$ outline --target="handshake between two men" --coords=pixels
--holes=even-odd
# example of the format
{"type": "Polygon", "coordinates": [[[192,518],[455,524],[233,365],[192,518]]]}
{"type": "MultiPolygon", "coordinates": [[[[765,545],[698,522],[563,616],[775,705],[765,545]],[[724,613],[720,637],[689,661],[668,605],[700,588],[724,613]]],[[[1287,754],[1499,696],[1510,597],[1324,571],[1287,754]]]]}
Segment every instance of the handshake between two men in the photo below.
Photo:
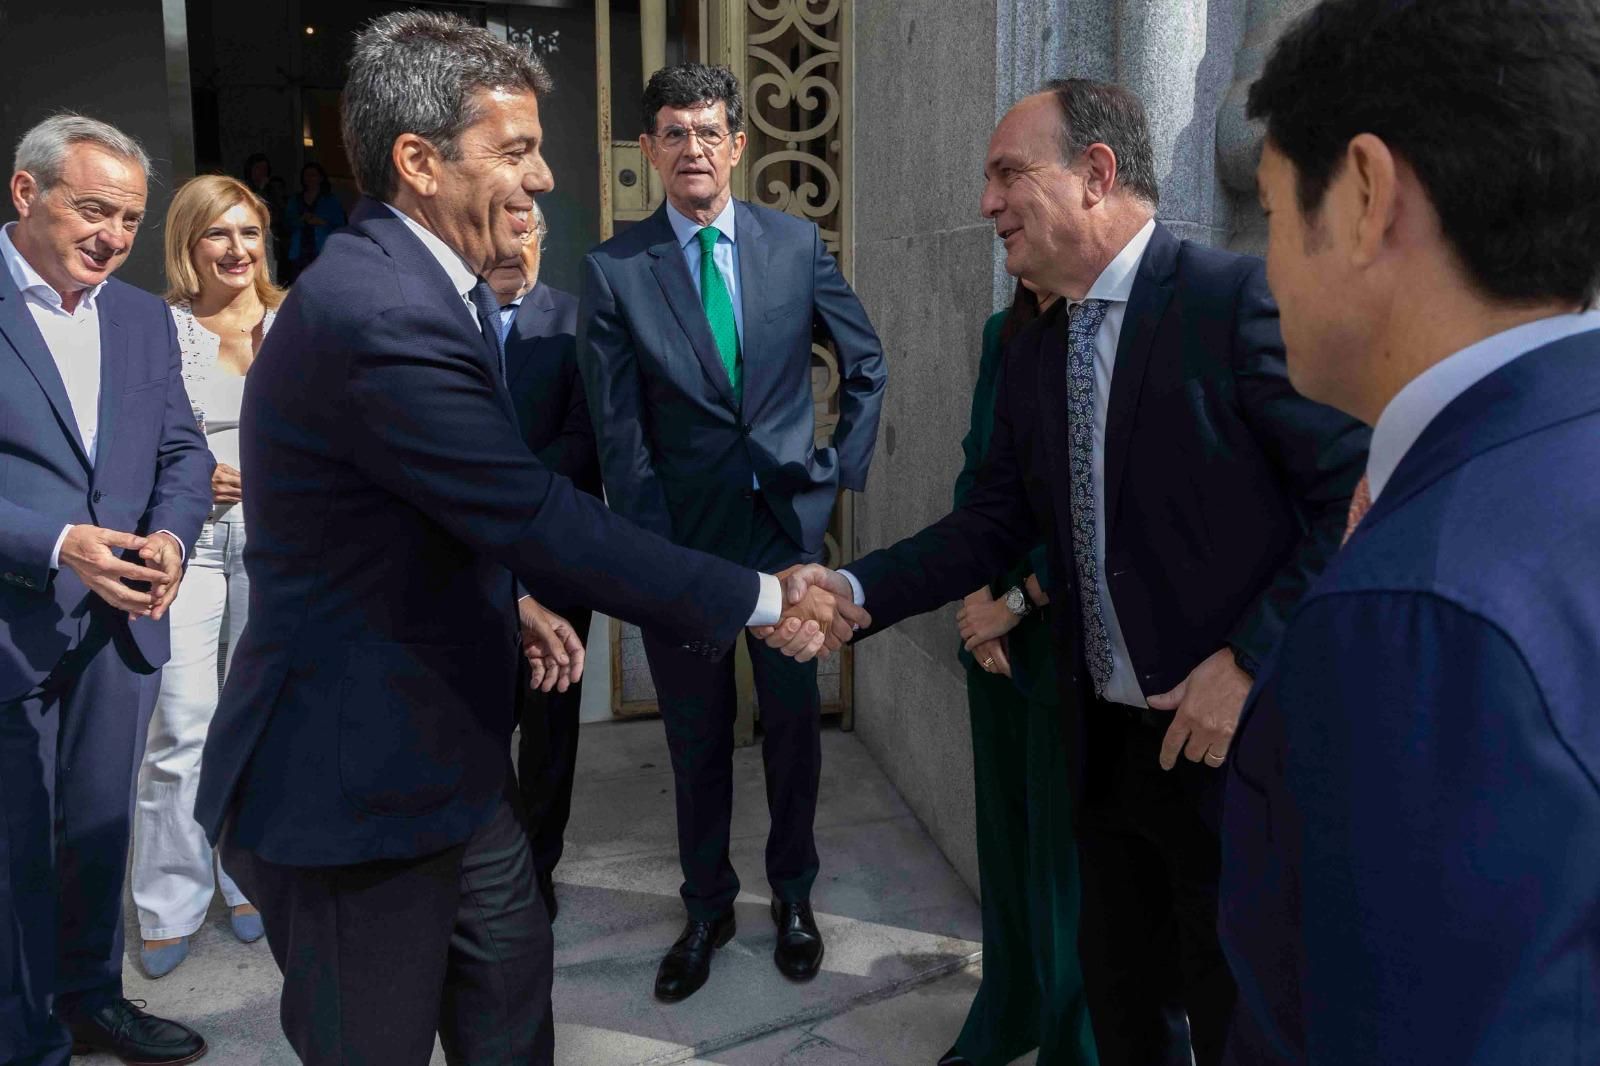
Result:
{"type": "MultiPolygon", "coordinates": [[[[850,641],[856,631],[871,625],[870,615],[854,602],[853,589],[845,576],[818,564],[798,564],[775,575],[783,585],[785,607],[777,625],[752,627],[752,632],[767,645],[800,662],[828,656],[850,641]]],[[[522,650],[530,666],[530,687],[543,692],[566,691],[581,679],[585,660],[583,637],[566,619],[542,606],[531,596],[523,596],[518,603],[522,650]]]]}

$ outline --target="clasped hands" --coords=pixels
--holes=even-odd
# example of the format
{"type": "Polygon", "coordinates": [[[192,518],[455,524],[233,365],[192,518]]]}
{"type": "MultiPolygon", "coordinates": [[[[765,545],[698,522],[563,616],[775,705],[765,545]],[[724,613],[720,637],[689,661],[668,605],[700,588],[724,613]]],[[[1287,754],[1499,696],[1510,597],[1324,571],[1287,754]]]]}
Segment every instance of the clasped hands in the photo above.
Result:
{"type": "Polygon", "coordinates": [[[850,641],[856,630],[871,625],[870,614],[854,603],[850,582],[839,573],[817,564],[799,564],[776,574],[784,589],[784,609],[780,622],[773,626],[752,627],[752,632],[769,646],[800,662],[826,657],[850,641]]]}
{"type": "Polygon", "coordinates": [[[131,621],[141,618],[161,619],[174,599],[183,576],[183,552],[177,540],[164,531],[142,536],[87,524],[72,525],[60,546],[59,565],[74,572],[90,590],[111,606],[126,613],[131,621]],[[137,552],[138,563],[124,557],[123,552],[137,552]]]}

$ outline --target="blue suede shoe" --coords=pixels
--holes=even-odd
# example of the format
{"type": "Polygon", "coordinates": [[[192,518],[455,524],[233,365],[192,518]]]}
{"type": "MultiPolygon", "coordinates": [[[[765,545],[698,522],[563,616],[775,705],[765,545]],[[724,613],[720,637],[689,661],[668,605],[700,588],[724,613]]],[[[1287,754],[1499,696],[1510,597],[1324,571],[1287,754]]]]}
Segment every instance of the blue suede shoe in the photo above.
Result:
{"type": "Polygon", "coordinates": [[[235,936],[243,943],[252,943],[264,937],[264,928],[261,916],[257,913],[241,914],[230,912],[230,925],[235,936]]]}
{"type": "Polygon", "coordinates": [[[170,945],[154,949],[141,947],[140,957],[143,968],[149,978],[158,979],[172,972],[186,959],[189,951],[189,938],[185,937],[170,945]]]}

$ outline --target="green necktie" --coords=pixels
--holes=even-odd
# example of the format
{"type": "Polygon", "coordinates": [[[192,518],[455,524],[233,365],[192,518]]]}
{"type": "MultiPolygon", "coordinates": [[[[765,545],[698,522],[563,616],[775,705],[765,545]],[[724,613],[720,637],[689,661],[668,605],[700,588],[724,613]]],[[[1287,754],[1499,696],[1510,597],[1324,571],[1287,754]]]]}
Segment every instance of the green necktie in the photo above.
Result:
{"type": "Polygon", "coordinates": [[[731,385],[736,403],[742,402],[742,380],[738,334],[734,312],[728,289],[715,261],[713,249],[721,234],[715,227],[706,226],[698,231],[697,236],[701,248],[700,291],[702,306],[731,385]]]}

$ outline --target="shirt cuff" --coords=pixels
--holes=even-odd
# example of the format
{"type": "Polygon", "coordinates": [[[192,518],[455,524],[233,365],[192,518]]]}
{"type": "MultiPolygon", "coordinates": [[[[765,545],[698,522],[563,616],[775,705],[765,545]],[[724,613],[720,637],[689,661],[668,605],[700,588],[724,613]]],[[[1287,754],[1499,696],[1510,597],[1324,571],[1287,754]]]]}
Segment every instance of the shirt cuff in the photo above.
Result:
{"type": "Polygon", "coordinates": [[[760,591],[755,609],[747,625],[752,626],[765,626],[776,625],[781,621],[784,601],[782,583],[773,575],[760,572],[760,591]]]}
{"type": "Polygon", "coordinates": [[[180,551],[180,563],[186,562],[186,549],[181,539],[169,530],[162,529],[155,532],[165,534],[171,538],[178,546],[180,551]]]}
{"type": "Polygon", "coordinates": [[[60,568],[60,553],[66,538],[71,528],[70,524],[64,526],[55,542],[50,559],[50,569],[57,572],[60,568]]]}
{"type": "Polygon", "coordinates": [[[858,607],[864,607],[865,600],[863,588],[859,581],[848,569],[838,571],[850,583],[854,605],[858,607]]]}

